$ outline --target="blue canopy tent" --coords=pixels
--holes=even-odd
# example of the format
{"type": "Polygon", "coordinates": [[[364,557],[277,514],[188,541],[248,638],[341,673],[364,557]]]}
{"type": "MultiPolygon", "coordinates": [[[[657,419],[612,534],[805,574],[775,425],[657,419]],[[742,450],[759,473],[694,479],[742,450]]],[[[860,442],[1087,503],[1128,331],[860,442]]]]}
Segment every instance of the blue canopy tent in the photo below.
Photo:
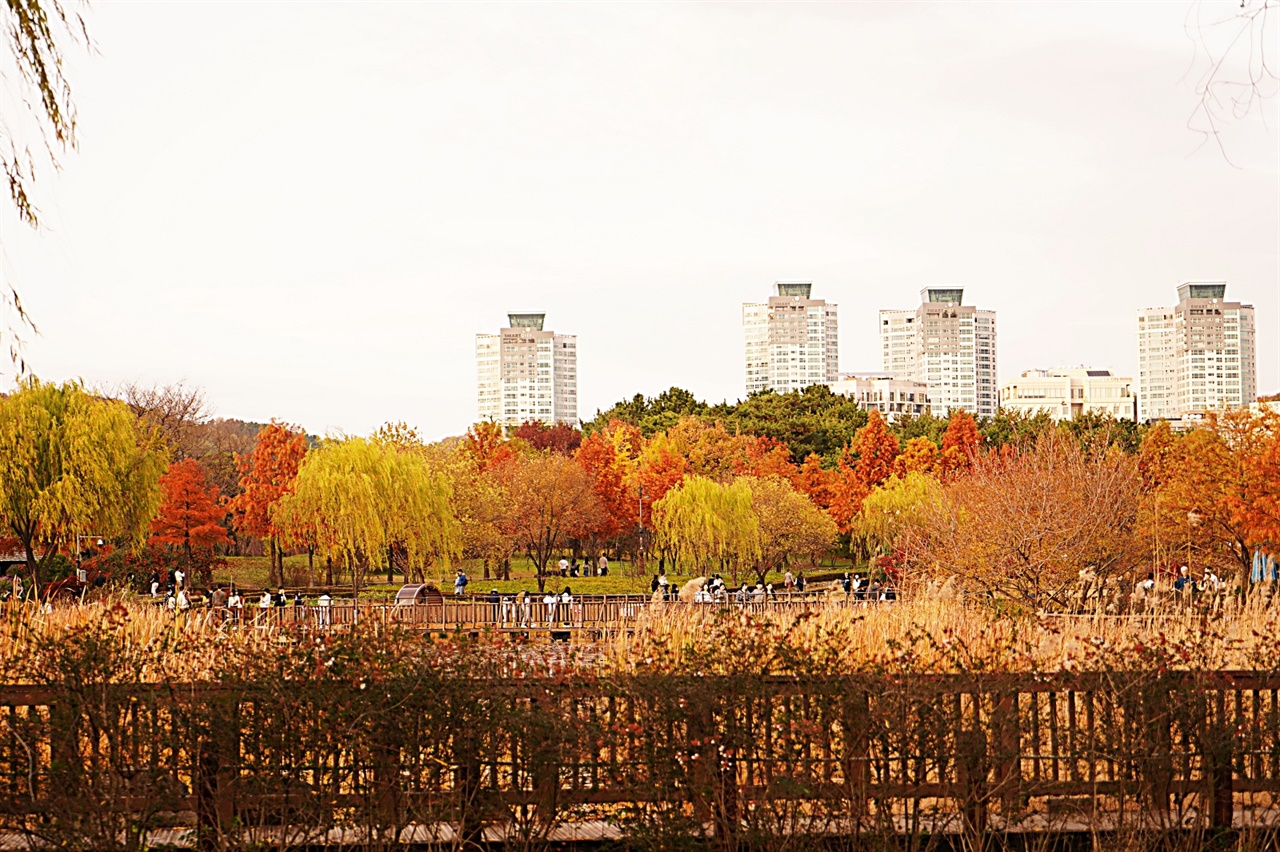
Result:
{"type": "Polygon", "coordinates": [[[1255,551],[1252,561],[1252,567],[1250,577],[1252,583],[1273,582],[1280,582],[1280,563],[1274,555],[1268,554],[1259,549],[1255,551]]]}

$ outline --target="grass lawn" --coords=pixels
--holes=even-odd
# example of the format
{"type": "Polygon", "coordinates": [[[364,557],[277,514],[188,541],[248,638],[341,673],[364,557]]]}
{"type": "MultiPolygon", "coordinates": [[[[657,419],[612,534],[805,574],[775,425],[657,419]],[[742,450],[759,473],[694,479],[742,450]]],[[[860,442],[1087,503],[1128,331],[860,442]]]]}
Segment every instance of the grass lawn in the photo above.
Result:
{"type": "MultiPolygon", "coordinates": [[[[576,594],[646,594],[650,592],[652,576],[657,570],[657,562],[650,560],[646,575],[639,577],[633,576],[630,562],[618,561],[610,562],[610,574],[605,577],[549,577],[545,588],[559,592],[568,584],[576,594]]],[[[524,556],[512,558],[510,581],[483,580],[483,567],[478,561],[468,560],[461,563],[470,580],[468,592],[474,595],[485,594],[495,588],[502,594],[537,590],[536,572],[532,563],[524,556]]],[[[267,585],[269,558],[262,557],[226,557],[227,567],[214,571],[214,583],[232,583],[249,588],[263,588],[267,585]]],[[[363,596],[378,598],[394,595],[403,582],[398,574],[395,583],[387,584],[385,573],[371,572],[361,590],[363,596]]],[[[289,589],[306,586],[307,555],[285,556],[286,585],[289,589]]],[[[446,571],[441,569],[427,580],[436,583],[445,594],[452,593],[454,572],[452,568],[446,571]]],[[[840,570],[848,565],[831,566],[831,562],[825,559],[819,569],[806,569],[807,574],[840,570]]],[[[317,559],[315,567],[316,583],[322,583],[324,578],[323,560],[317,559]]],[[[670,575],[672,582],[681,585],[692,577],[684,575],[670,575]]],[[[780,586],[783,574],[775,572],[769,575],[768,580],[780,586]]],[[[740,580],[754,579],[741,574],[740,580]]],[[[733,585],[731,576],[725,580],[733,585]]]]}

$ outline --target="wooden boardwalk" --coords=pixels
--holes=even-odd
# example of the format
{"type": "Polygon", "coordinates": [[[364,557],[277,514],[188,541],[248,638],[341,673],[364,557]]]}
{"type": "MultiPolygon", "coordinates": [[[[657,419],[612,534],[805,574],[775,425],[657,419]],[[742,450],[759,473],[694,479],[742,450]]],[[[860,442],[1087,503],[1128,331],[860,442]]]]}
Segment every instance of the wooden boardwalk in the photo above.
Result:
{"type": "Polygon", "coordinates": [[[358,603],[336,600],[329,606],[291,605],[269,608],[247,607],[237,614],[227,609],[210,611],[209,616],[231,625],[324,631],[349,628],[358,623],[406,626],[427,631],[450,632],[513,632],[580,631],[599,633],[629,629],[641,618],[656,611],[713,614],[726,610],[756,614],[808,612],[838,606],[866,606],[870,604],[840,595],[794,595],[747,602],[686,603],[676,600],[655,602],[648,596],[626,595],[578,595],[569,603],[549,604],[531,594],[522,601],[511,595],[496,602],[481,598],[449,598],[420,604],[358,603]]]}

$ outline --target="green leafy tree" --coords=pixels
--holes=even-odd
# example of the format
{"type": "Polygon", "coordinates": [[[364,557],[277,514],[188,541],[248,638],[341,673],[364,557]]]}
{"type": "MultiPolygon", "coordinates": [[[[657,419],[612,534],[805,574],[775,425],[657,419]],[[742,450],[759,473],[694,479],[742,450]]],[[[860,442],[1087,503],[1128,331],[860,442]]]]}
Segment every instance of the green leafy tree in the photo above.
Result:
{"type": "Polygon", "coordinates": [[[51,558],[78,533],[99,535],[140,545],[161,502],[159,480],[168,465],[163,437],[155,430],[143,427],[124,403],[97,398],[73,381],[59,385],[31,378],[23,382],[15,394],[0,400],[0,522],[24,547],[28,571],[38,589],[51,558]]]}

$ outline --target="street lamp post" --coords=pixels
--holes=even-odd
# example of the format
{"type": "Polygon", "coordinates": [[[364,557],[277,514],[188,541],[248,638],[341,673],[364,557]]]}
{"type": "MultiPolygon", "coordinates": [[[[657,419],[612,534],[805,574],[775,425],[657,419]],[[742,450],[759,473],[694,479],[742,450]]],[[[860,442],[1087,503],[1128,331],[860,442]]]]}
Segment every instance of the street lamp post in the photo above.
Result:
{"type": "Polygon", "coordinates": [[[76,560],[76,573],[78,582],[83,584],[87,582],[87,573],[82,566],[82,556],[81,543],[82,539],[96,539],[96,545],[99,549],[103,546],[104,540],[100,535],[92,534],[81,534],[77,533],[75,536],[76,560]]]}

